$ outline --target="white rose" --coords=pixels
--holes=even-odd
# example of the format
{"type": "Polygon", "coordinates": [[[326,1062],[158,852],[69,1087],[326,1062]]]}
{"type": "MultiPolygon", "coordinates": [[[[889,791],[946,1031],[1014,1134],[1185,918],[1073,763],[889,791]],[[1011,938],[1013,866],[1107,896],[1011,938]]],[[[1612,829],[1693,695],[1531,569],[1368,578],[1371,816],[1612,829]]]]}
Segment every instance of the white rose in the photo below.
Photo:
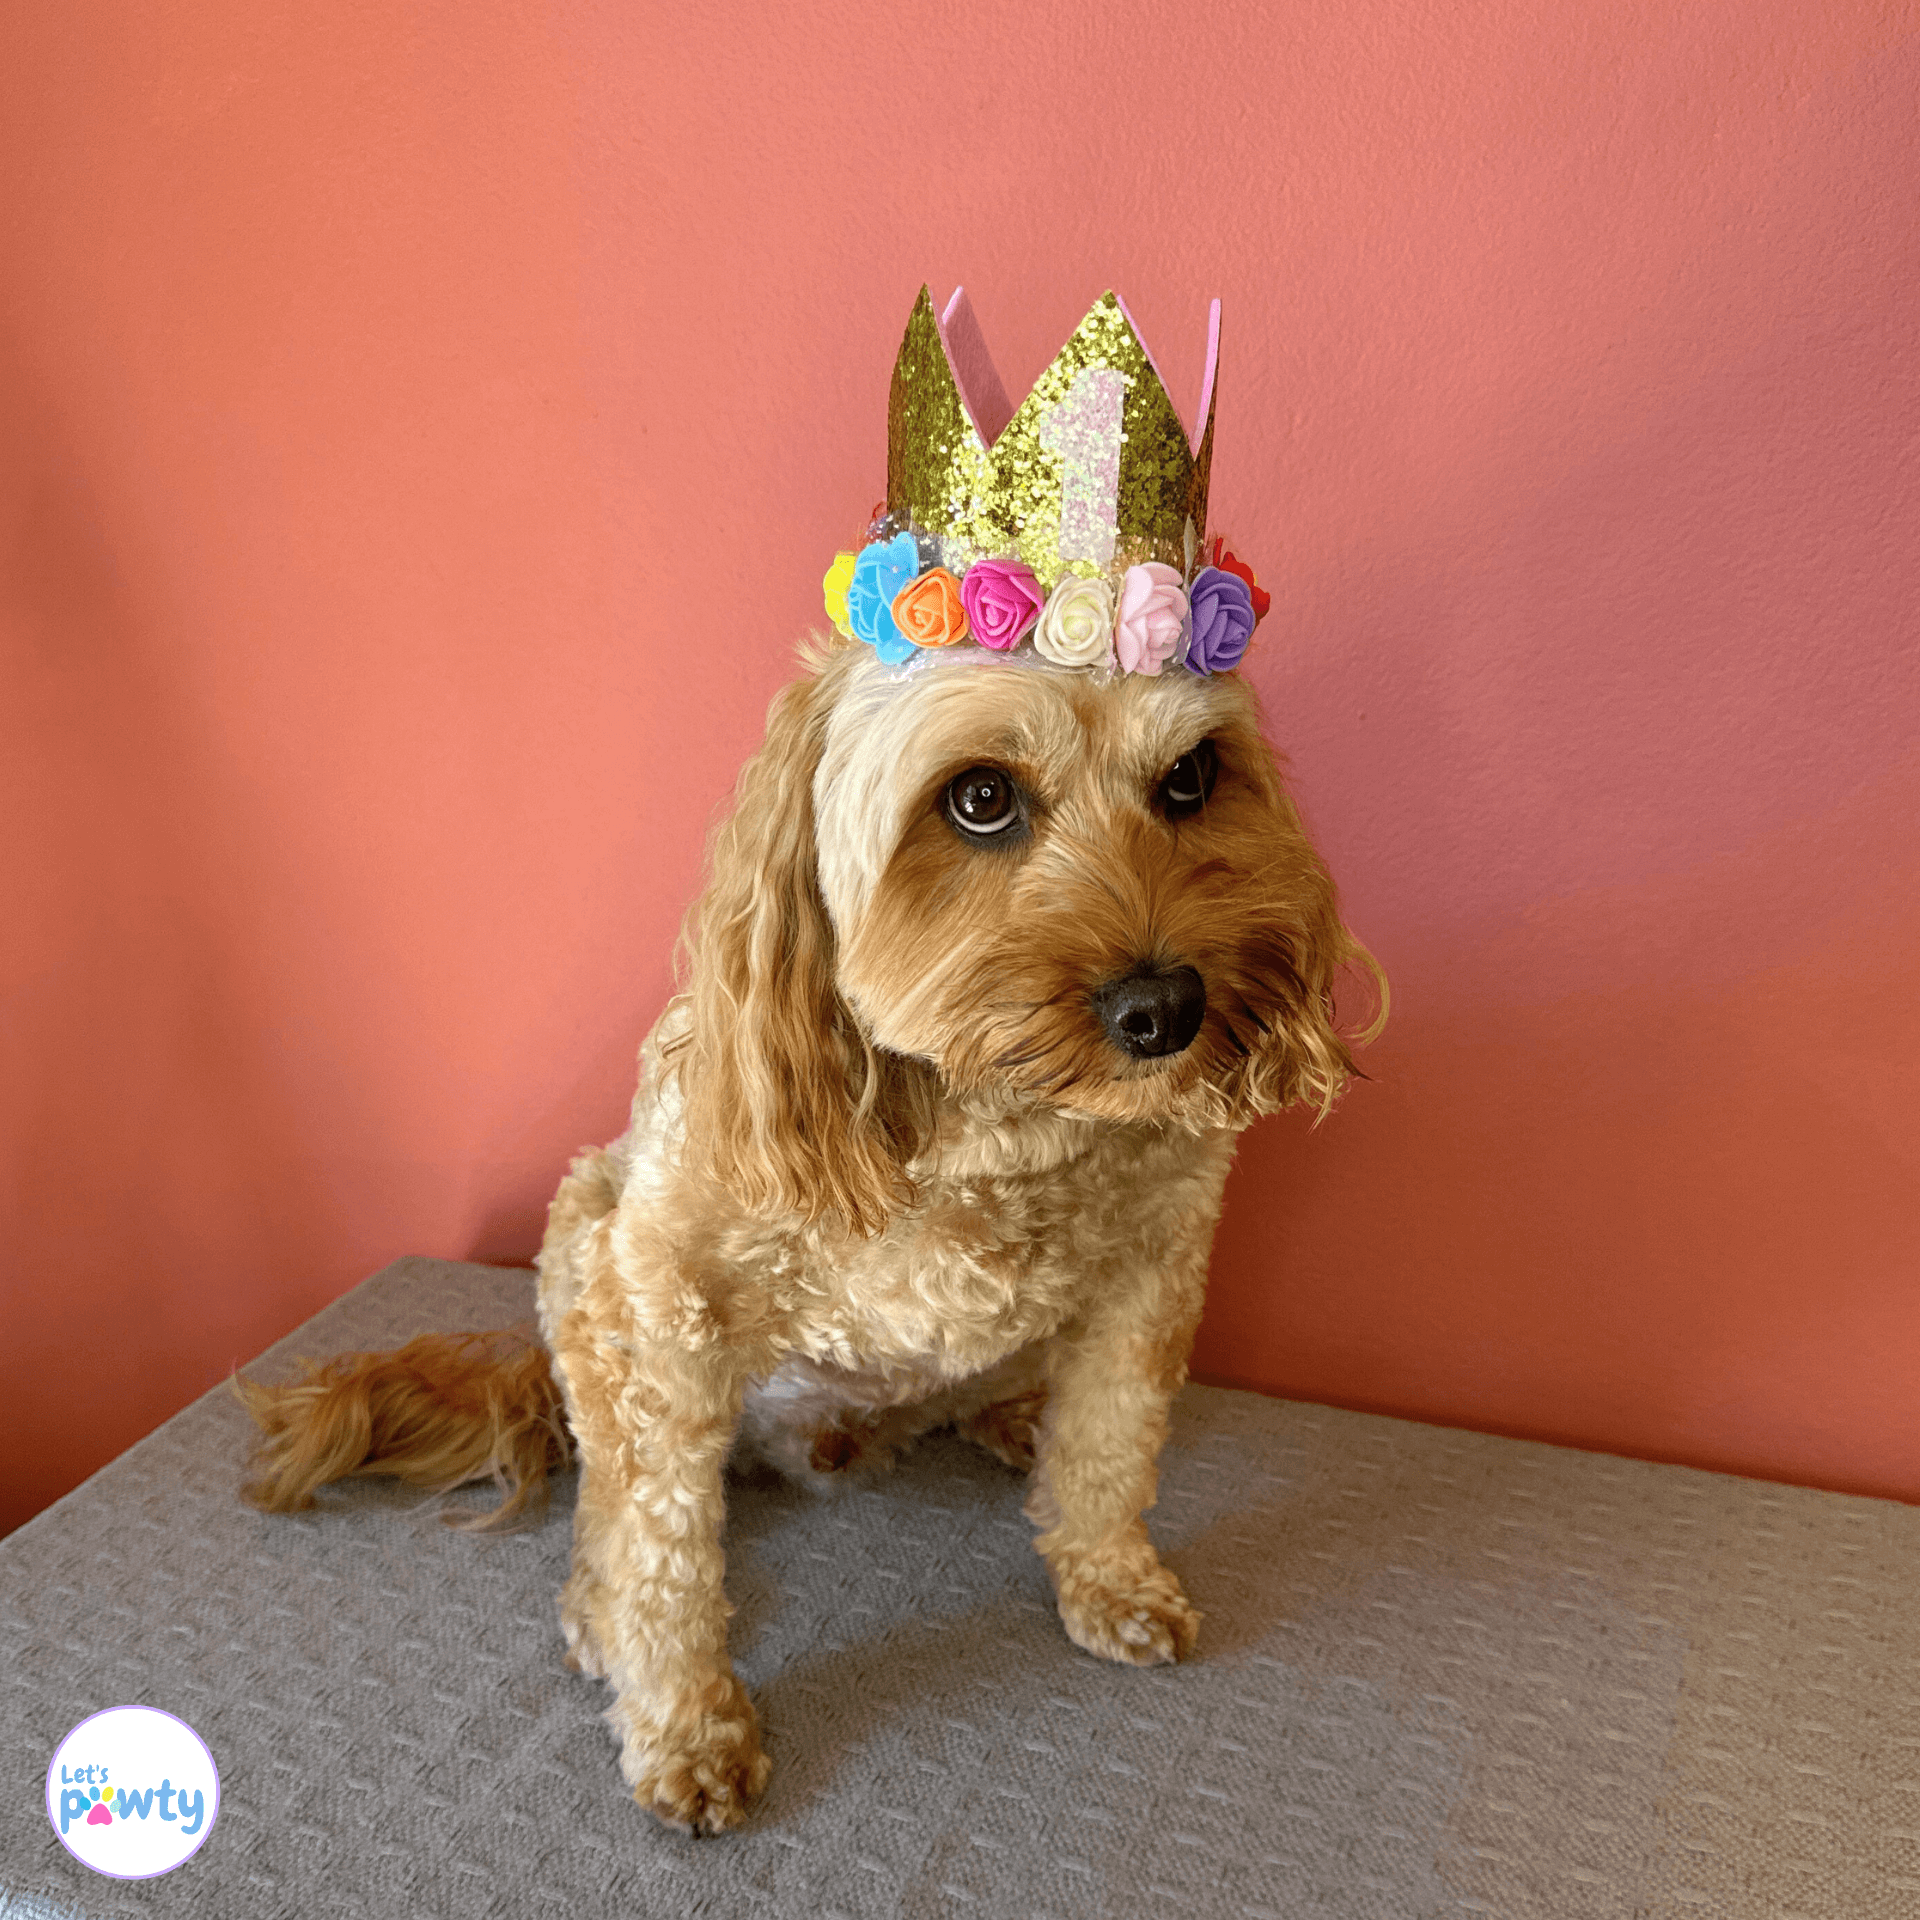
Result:
{"type": "Polygon", "coordinates": [[[1034,632],[1034,646],[1043,657],[1059,665],[1081,667],[1101,664],[1109,657],[1113,627],[1113,602],[1110,588],[1104,580],[1083,578],[1069,573],[1057,583],[1040,616],[1034,632]]]}

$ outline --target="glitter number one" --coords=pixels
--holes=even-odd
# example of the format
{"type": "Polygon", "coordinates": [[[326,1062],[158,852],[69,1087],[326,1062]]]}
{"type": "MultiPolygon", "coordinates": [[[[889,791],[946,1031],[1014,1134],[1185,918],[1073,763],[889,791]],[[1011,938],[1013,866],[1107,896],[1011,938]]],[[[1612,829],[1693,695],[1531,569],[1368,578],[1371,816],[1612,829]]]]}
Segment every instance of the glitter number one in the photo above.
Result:
{"type": "Polygon", "coordinates": [[[1049,410],[1039,422],[1040,447],[1061,460],[1062,492],[1059,525],[1059,551],[1062,561],[1083,560],[1105,569],[1112,561],[1117,536],[1117,503],[1126,376],[1110,367],[1083,368],[1065,399],[1049,410]]]}

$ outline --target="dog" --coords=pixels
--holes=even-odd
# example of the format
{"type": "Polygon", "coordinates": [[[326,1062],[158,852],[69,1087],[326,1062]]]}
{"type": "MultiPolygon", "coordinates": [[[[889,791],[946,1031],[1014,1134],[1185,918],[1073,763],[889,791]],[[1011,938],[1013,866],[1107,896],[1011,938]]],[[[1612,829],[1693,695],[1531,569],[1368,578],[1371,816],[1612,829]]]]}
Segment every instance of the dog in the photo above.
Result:
{"type": "Polygon", "coordinates": [[[1032,1475],[1027,1505],[1068,1636],[1091,1654],[1130,1665],[1175,1661],[1192,1653],[1201,1620],[1148,1538],[1157,1462],[1201,1311],[1209,1252],[1237,1135],[1257,1117],[1301,1101],[1326,1112],[1356,1070],[1333,1010],[1336,974],[1352,964],[1374,975],[1385,1020],[1385,978],[1340,920],[1334,887],[1291,802],[1239,675],[1100,678],[970,646],[929,653],[902,673],[857,644],[812,644],[711,842],[709,882],[688,924],[685,983],[645,1042],[629,1129],[575,1161],[555,1197],[538,1263],[541,1352],[429,1339],[396,1355],[350,1356],[287,1388],[243,1388],[266,1437],[250,1498],[285,1510],[344,1472],[385,1472],[437,1486],[494,1473],[509,1489],[509,1518],[571,1446],[581,1475],[561,1618],[570,1665],[609,1683],[623,1773],[641,1807],[695,1836],[736,1826],[769,1776],[753,1706],[729,1664],[721,1537],[729,1454],[753,1452],[798,1479],[821,1484],[948,1424],[1032,1475]]]}

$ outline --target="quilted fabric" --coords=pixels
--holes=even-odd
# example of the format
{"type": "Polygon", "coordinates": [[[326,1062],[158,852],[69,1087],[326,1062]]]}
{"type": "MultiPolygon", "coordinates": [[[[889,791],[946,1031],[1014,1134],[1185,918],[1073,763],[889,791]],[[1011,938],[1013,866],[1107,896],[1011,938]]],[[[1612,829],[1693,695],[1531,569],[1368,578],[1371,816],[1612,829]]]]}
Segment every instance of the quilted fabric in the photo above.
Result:
{"type": "MultiPolygon", "coordinates": [[[[1122,1671],[1075,1651],[1056,1625],[1013,1475],[951,1438],[925,1442],[889,1479],[822,1501],[777,1485],[735,1485],[728,1539],[738,1665],[758,1700],[776,1769],[770,1795],[743,1833],[698,1845],[656,1828],[624,1795],[597,1685],[563,1669],[553,1600],[566,1566],[569,1481],[542,1522],[506,1537],[460,1535],[388,1483],[350,1483],[308,1516],[264,1518],[236,1499],[248,1423],[224,1393],[206,1397],[0,1546],[0,1917],[223,1916],[976,1916],[1595,1917],[1920,1916],[1920,1515],[1905,1508],[1193,1387],[1183,1396],[1152,1528],[1206,1618],[1200,1659],[1176,1669],[1122,1671]],[[48,1758],[80,1717],[126,1701],[166,1707],[200,1730],[221,1766],[224,1802],[211,1840],[176,1874],[139,1884],[96,1878],[62,1851],[40,1810],[48,1758]]],[[[376,1276],[262,1359],[391,1345],[424,1330],[507,1324],[531,1312],[526,1273],[407,1259],[376,1276]]]]}

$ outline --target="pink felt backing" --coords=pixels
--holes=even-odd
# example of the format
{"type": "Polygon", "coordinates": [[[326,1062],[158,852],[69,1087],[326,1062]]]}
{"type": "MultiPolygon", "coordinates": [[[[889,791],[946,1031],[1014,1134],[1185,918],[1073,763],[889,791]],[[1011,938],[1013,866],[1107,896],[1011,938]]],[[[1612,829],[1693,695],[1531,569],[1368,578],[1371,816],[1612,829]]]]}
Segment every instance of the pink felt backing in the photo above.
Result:
{"type": "Polygon", "coordinates": [[[1015,409],[1002,382],[977,319],[963,287],[956,287],[941,317],[941,330],[949,361],[965,405],[984,444],[991,449],[1015,409]]]}

